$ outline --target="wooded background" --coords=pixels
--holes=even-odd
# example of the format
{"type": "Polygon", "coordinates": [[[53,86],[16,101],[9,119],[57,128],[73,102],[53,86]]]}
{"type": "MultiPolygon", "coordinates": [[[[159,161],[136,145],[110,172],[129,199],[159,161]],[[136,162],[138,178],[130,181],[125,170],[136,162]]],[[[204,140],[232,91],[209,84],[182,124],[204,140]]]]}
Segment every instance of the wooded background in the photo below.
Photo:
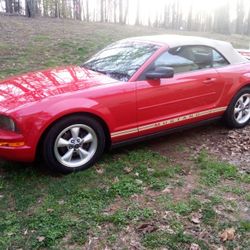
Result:
{"type": "Polygon", "coordinates": [[[179,30],[214,32],[228,34],[232,33],[250,35],[250,19],[249,0],[228,0],[220,1],[212,8],[207,9],[207,4],[197,9],[197,1],[193,0],[154,0],[150,1],[140,0],[0,0],[0,11],[7,14],[14,14],[25,15],[29,17],[42,16],[49,17],[75,19],[90,22],[108,22],[124,24],[147,25],[153,27],[163,27],[168,29],[179,30]]]}

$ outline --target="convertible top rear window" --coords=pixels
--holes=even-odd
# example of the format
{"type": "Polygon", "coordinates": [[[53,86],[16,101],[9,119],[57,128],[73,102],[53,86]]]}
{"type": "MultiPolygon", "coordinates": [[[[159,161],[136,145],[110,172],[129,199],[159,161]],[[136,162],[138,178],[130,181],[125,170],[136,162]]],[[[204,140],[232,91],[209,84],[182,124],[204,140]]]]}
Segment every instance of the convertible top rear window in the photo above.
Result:
{"type": "Polygon", "coordinates": [[[122,41],[112,44],[101,51],[85,63],[82,66],[91,70],[99,72],[121,81],[128,81],[135,72],[144,64],[146,60],[154,54],[159,47],[159,46],[153,44],[141,42],[131,41],[130,42],[126,41],[122,41]]]}

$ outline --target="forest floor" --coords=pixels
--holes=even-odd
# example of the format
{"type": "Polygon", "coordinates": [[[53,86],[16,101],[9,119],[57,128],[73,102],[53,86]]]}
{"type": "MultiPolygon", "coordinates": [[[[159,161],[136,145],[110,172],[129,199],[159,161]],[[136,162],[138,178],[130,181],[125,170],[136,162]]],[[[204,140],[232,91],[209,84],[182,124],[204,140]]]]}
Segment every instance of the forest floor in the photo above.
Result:
{"type": "MultiPolygon", "coordinates": [[[[179,249],[215,249],[219,250],[232,249],[250,249],[250,126],[240,130],[227,130],[220,122],[209,126],[197,128],[116,150],[106,154],[98,164],[86,171],[66,176],[53,175],[40,166],[4,162],[0,162],[0,249],[179,249]]],[[[21,17],[0,17],[0,78],[24,72],[67,64],[79,64],[92,54],[111,42],[126,37],[142,35],[170,33],[191,34],[230,41],[238,48],[247,48],[250,42],[250,38],[235,35],[229,36],[207,33],[174,32],[162,29],[96,23],[92,24],[68,20],[48,19],[29,19],[21,17]]]]}

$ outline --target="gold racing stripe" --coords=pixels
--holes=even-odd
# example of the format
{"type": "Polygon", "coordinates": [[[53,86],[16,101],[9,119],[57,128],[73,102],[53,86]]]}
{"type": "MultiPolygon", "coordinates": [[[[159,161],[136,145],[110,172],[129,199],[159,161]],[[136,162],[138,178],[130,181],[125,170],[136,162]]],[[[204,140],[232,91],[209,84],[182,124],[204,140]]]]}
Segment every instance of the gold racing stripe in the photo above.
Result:
{"type": "Polygon", "coordinates": [[[130,129],[111,133],[111,137],[114,138],[130,134],[136,133],[140,131],[143,131],[148,130],[154,128],[160,127],[171,124],[176,123],[187,120],[203,116],[210,114],[221,112],[226,110],[228,108],[226,107],[220,107],[218,108],[212,109],[200,112],[182,116],[175,118],[153,123],[135,128],[130,129]]]}
{"type": "Polygon", "coordinates": [[[138,128],[133,128],[131,129],[125,130],[112,133],[111,135],[112,139],[114,137],[116,137],[129,134],[138,132],[139,131],[138,128]]]}

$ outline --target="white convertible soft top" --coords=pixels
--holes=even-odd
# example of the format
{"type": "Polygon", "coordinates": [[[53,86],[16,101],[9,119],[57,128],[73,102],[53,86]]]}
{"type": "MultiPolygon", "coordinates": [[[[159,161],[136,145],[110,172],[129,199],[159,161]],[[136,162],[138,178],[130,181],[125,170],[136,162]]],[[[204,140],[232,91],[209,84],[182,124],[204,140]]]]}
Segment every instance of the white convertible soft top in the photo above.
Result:
{"type": "Polygon", "coordinates": [[[220,52],[228,61],[231,64],[239,64],[249,62],[246,58],[243,57],[240,53],[235,50],[231,44],[231,43],[223,41],[211,39],[200,37],[191,36],[173,35],[157,35],[153,36],[149,36],[139,37],[130,38],[127,40],[134,40],[141,41],[158,43],[166,45],[170,47],[171,48],[182,46],[193,45],[200,45],[209,46],[214,48],[220,52]]]}

